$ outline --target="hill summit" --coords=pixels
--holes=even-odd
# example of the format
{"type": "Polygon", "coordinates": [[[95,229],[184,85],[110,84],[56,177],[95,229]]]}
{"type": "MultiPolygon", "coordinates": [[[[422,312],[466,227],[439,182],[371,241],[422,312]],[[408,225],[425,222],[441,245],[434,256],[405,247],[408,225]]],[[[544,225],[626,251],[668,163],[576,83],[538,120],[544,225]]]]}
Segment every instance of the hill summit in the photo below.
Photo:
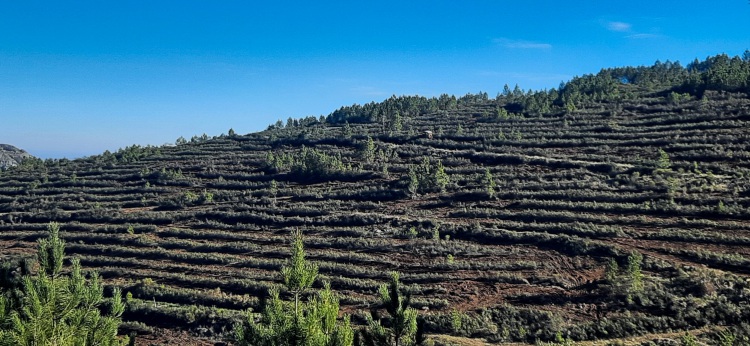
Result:
{"type": "Polygon", "coordinates": [[[5,169],[9,167],[17,166],[23,161],[30,158],[33,158],[33,156],[23,150],[11,145],[5,144],[0,144],[0,169],[5,169]]]}

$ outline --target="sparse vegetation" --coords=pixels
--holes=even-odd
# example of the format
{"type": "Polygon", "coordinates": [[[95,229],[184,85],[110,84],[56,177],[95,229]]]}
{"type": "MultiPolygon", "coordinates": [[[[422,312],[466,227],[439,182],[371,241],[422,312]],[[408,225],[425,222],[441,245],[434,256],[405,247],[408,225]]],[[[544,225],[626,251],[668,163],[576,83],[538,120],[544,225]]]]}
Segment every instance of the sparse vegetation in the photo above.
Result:
{"type": "Polygon", "coordinates": [[[98,271],[103,292],[114,298],[116,289],[128,292],[121,333],[159,334],[163,329],[184,330],[211,341],[230,340],[251,309],[251,321],[266,327],[289,316],[314,316],[322,305],[350,313],[352,327],[393,336],[394,324],[369,312],[385,303],[374,292],[398,270],[397,286],[412,297],[388,318],[410,317],[398,340],[418,335],[411,322],[414,315],[428,339],[436,335],[484,339],[490,342],[563,343],[668,333],[677,344],[689,330],[699,343],[740,343],[748,340],[748,295],[750,178],[748,60],[717,56],[683,66],[669,61],[645,67],[612,68],[573,79],[554,89],[530,92],[508,87],[494,98],[484,93],[439,97],[395,96],[381,102],[343,107],[326,116],[279,121],[260,133],[178,139],[176,146],[134,146],[77,160],[29,160],[0,172],[0,254],[7,265],[30,255],[51,220],[63,226],[58,236],[66,241],[66,252],[80,259],[81,270],[98,271]],[[278,289],[279,271],[288,267],[288,229],[305,231],[305,260],[317,264],[317,275],[297,288],[278,289]],[[260,315],[270,307],[277,314],[260,315]]]}

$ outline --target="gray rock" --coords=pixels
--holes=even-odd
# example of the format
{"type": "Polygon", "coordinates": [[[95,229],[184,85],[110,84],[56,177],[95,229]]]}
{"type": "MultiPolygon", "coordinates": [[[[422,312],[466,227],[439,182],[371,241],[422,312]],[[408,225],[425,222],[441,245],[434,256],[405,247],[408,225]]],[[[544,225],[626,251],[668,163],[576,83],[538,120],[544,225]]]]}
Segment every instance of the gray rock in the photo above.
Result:
{"type": "Polygon", "coordinates": [[[0,170],[19,165],[23,161],[27,159],[33,158],[33,156],[21,149],[15,147],[11,145],[4,144],[0,144],[0,170]]]}

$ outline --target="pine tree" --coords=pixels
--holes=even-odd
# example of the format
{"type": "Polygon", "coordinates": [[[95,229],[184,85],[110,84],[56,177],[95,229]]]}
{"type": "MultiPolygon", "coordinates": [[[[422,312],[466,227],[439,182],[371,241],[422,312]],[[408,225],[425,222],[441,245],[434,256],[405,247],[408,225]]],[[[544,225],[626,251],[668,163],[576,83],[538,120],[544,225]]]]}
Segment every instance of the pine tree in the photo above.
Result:
{"type": "Polygon", "coordinates": [[[613,285],[617,282],[617,278],[619,273],[619,267],[616,260],[614,258],[610,258],[610,259],[607,264],[605,271],[605,278],[607,282],[611,285],[613,285]]]}
{"type": "Polygon", "coordinates": [[[276,203],[276,199],[278,192],[278,184],[274,178],[273,180],[271,180],[269,188],[269,192],[273,198],[274,204],[276,203]]]}
{"type": "Polygon", "coordinates": [[[671,164],[669,156],[663,149],[659,149],[659,158],[657,162],[656,167],[658,169],[665,170],[669,170],[671,166],[671,164]]]}
{"type": "Polygon", "coordinates": [[[643,282],[643,275],[641,271],[641,268],[643,257],[640,253],[634,250],[628,257],[628,272],[631,282],[630,289],[631,287],[631,292],[636,293],[640,292],[644,289],[643,282]]]}
{"type": "Polygon", "coordinates": [[[484,186],[485,184],[485,189],[487,193],[490,198],[494,198],[495,194],[495,190],[496,184],[491,172],[489,168],[486,168],[483,180],[484,186]]]}
{"type": "Polygon", "coordinates": [[[419,189],[420,182],[419,181],[417,174],[413,168],[409,168],[409,182],[407,188],[409,195],[413,198],[415,197],[419,189]]]}
{"type": "Polygon", "coordinates": [[[343,134],[344,138],[348,139],[351,138],[353,133],[352,132],[351,126],[350,126],[348,121],[346,121],[343,130],[343,134]]]}
{"type": "Polygon", "coordinates": [[[253,314],[248,311],[247,324],[238,327],[236,337],[239,345],[261,345],[268,346],[289,345],[332,346],[349,346],[353,344],[354,334],[348,315],[342,321],[338,322],[339,302],[337,297],[331,290],[329,283],[324,283],[324,289],[319,292],[307,302],[300,302],[300,296],[310,289],[317,275],[318,270],[317,266],[306,261],[305,257],[302,233],[296,230],[292,234],[293,241],[291,258],[281,269],[284,286],[294,297],[293,303],[281,300],[279,287],[270,290],[270,298],[265,305],[264,309],[257,323],[253,314]]]}
{"type": "Polygon", "coordinates": [[[368,326],[362,330],[362,344],[368,346],[408,346],[421,345],[424,341],[424,337],[422,327],[417,321],[417,311],[410,307],[411,297],[408,293],[404,294],[401,292],[398,273],[395,272],[391,274],[391,280],[389,284],[380,285],[379,291],[381,303],[385,309],[389,316],[382,321],[379,317],[377,312],[373,311],[367,318],[368,326]]]}
{"type": "Polygon", "coordinates": [[[73,258],[70,275],[65,275],[61,273],[63,267],[65,242],[59,237],[59,225],[51,222],[48,227],[48,238],[39,240],[36,264],[39,266],[37,275],[24,275],[19,281],[3,280],[3,284],[8,284],[0,296],[0,345],[57,345],[61,346],[86,345],[117,345],[126,343],[127,339],[118,338],[117,333],[124,307],[119,289],[115,289],[108,315],[102,315],[99,307],[104,303],[103,288],[96,272],[92,273],[88,281],[82,273],[79,260],[73,258]]]}
{"type": "Polygon", "coordinates": [[[445,192],[447,186],[450,181],[450,179],[448,175],[445,171],[444,167],[441,160],[438,160],[435,171],[435,175],[434,177],[436,185],[441,192],[445,192]]]}
{"type": "Polygon", "coordinates": [[[301,231],[297,230],[292,232],[293,243],[292,244],[292,255],[287,264],[281,268],[281,272],[284,282],[285,287],[294,295],[295,303],[295,314],[299,314],[299,298],[301,294],[311,287],[317,275],[318,271],[318,266],[305,260],[304,246],[301,231]]]}
{"type": "Polygon", "coordinates": [[[403,130],[402,118],[399,112],[397,111],[394,116],[394,118],[392,122],[392,130],[394,130],[397,132],[399,132],[403,130]]]}
{"type": "Polygon", "coordinates": [[[363,159],[368,163],[372,163],[374,161],[376,149],[372,137],[368,136],[367,142],[366,143],[363,149],[362,154],[363,159]]]}

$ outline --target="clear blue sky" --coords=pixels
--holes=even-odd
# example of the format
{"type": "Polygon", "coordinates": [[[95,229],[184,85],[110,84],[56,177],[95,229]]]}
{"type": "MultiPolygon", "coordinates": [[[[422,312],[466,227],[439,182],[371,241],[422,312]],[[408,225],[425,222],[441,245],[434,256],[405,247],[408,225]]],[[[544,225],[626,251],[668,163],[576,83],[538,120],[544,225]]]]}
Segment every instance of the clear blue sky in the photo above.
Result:
{"type": "Polygon", "coordinates": [[[393,94],[434,96],[484,91],[494,96],[506,83],[528,89],[552,88],[576,75],[595,72],[604,67],[652,64],[656,59],[686,62],[720,53],[740,56],[750,45],[750,5],[747,0],[691,1],[303,1],[24,1],[0,0],[0,143],[13,144],[41,157],[81,157],[134,144],[157,145],[198,134],[218,135],[233,127],[238,133],[256,132],[279,119],[326,114],[343,105],[381,101],[393,94]]]}

